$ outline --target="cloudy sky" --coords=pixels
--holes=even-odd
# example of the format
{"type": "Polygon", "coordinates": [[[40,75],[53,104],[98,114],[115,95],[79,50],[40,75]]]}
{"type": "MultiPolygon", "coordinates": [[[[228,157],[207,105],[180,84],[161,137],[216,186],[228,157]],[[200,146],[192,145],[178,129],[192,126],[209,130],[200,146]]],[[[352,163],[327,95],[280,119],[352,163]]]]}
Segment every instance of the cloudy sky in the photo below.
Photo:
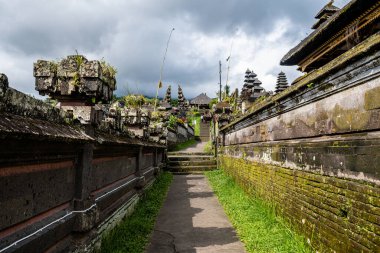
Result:
{"type": "MultiPolygon", "coordinates": [[[[103,58],[118,69],[117,79],[119,95],[129,92],[137,92],[149,95],[155,94],[166,43],[171,29],[175,28],[170,43],[163,74],[164,88],[159,91],[162,96],[168,84],[172,85],[172,94],[176,95],[178,83],[183,87],[185,97],[191,98],[204,91],[212,97],[218,89],[219,76],[218,61],[222,60],[222,84],[226,84],[227,64],[226,59],[230,53],[232,43],[232,52],[230,60],[229,83],[232,88],[242,88],[244,73],[247,68],[253,69],[267,90],[274,90],[277,75],[282,69],[287,75],[290,82],[301,74],[293,67],[279,66],[280,59],[303,38],[313,30],[309,29],[315,21],[314,16],[329,0],[182,0],[75,0],[0,0],[0,73],[7,74],[11,86],[26,93],[37,95],[34,89],[33,64],[37,59],[56,60],[77,52],[84,55],[90,60],[103,58]]],[[[349,0],[336,0],[335,5],[342,8],[349,0]]]]}

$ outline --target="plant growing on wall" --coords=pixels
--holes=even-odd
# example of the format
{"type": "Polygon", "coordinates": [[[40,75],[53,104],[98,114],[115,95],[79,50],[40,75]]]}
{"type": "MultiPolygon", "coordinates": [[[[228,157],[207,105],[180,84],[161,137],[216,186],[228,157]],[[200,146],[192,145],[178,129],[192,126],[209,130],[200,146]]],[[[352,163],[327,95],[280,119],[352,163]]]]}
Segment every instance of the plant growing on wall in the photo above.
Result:
{"type": "Polygon", "coordinates": [[[177,122],[177,118],[175,116],[171,115],[170,114],[168,125],[169,127],[174,128],[176,126],[177,122]]]}
{"type": "Polygon", "coordinates": [[[108,76],[112,78],[115,78],[117,73],[117,69],[109,64],[103,59],[105,58],[102,58],[101,62],[100,60],[100,64],[102,68],[103,74],[106,76],[108,76]]]}
{"type": "Polygon", "coordinates": [[[84,59],[82,55],[79,55],[78,51],[76,49],[76,54],[74,60],[75,58],[76,67],[76,71],[73,77],[74,85],[78,86],[79,84],[80,86],[80,68],[84,61],[84,59]]]}
{"type": "Polygon", "coordinates": [[[185,121],[184,120],[184,119],[177,118],[177,122],[178,124],[182,124],[183,125],[185,121]]]}
{"type": "Polygon", "coordinates": [[[131,95],[124,96],[125,105],[130,108],[136,109],[141,108],[141,106],[145,103],[146,99],[143,95],[139,95],[129,94],[131,95]]]}

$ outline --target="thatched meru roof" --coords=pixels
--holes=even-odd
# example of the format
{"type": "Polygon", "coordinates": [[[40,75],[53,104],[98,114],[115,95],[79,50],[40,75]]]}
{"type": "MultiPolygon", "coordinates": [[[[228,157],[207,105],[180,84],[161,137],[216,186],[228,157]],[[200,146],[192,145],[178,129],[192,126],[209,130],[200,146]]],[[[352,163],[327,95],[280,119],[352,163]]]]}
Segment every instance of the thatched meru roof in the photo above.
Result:
{"type": "Polygon", "coordinates": [[[365,13],[374,6],[379,4],[379,1],[365,0],[353,0],[350,2],[340,10],[336,11],[333,15],[324,22],[315,30],[307,37],[303,40],[295,47],[288,52],[282,59],[280,63],[282,65],[296,65],[304,59],[318,48],[334,35],[343,30],[347,26],[364,13],[365,13]]]}
{"type": "Polygon", "coordinates": [[[206,95],[206,93],[201,93],[201,94],[191,100],[190,103],[192,105],[207,105],[211,102],[211,98],[206,95]]]}

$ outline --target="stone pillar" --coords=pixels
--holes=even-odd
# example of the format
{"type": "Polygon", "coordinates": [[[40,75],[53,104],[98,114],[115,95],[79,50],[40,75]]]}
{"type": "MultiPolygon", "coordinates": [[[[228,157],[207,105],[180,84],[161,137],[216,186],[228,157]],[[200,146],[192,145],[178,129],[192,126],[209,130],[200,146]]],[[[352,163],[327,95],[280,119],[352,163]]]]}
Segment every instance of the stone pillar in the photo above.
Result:
{"type": "MultiPolygon", "coordinates": [[[[74,211],[78,211],[89,210],[82,213],[78,213],[75,224],[73,230],[77,232],[86,232],[91,230],[96,224],[99,219],[99,215],[96,206],[95,199],[90,196],[91,192],[92,174],[92,163],[93,159],[94,143],[87,143],[83,145],[82,151],[79,155],[78,162],[76,166],[75,189],[74,197],[73,206],[74,211]]],[[[94,129],[92,125],[85,125],[85,133],[90,136],[94,137],[94,129]]]]}
{"type": "Polygon", "coordinates": [[[76,176],[75,195],[75,199],[76,203],[75,209],[79,209],[84,208],[87,206],[84,202],[88,202],[90,194],[91,174],[93,155],[93,144],[88,143],[83,146],[82,152],[79,156],[78,162],[76,170],[76,176]]]}
{"type": "Polygon", "coordinates": [[[137,189],[141,189],[144,187],[145,183],[145,178],[142,171],[143,167],[142,163],[143,161],[143,146],[140,146],[138,149],[136,165],[136,173],[135,171],[136,177],[140,178],[139,179],[138,182],[136,186],[137,189]]]}

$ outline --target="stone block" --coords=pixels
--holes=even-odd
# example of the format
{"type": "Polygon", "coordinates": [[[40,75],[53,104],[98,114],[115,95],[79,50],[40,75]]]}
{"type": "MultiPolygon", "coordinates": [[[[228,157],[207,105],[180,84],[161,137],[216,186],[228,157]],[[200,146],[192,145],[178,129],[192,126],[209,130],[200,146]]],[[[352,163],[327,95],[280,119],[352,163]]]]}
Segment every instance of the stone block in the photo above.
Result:
{"type": "Polygon", "coordinates": [[[95,112],[94,108],[91,106],[71,106],[63,105],[65,106],[61,106],[61,109],[69,113],[72,115],[74,120],[78,120],[81,124],[90,124],[95,112]]]}
{"type": "Polygon", "coordinates": [[[37,62],[33,64],[33,73],[34,77],[51,77],[56,76],[57,69],[57,65],[51,61],[39,60],[37,62]]]}
{"type": "Polygon", "coordinates": [[[88,94],[92,94],[96,95],[96,94],[100,93],[100,88],[103,87],[103,82],[98,78],[89,78],[85,77],[87,78],[81,78],[81,80],[80,80],[83,91],[87,93],[88,94]]]}
{"type": "Polygon", "coordinates": [[[69,100],[71,98],[78,101],[78,99],[85,100],[92,102],[94,98],[98,101],[108,102],[112,98],[113,92],[116,88],[116,81],[113,75],[114,69],[107,64],[96,60],[88,61],[83,55],[71,55],[62,60],[57,63],[42,60],[38,60],[34,65],[34,75],[36,78],[36,89],[43,95],[47,94],[54,98],[69,100]]]}
{"type": "Polygon", "coordinates": [[[60,77],[69,77],[73,78],[75,77],[79,78],[80,74],[80,66],[86,62],[88,62],[86,58],[80,55],[71,55],[66,58],[61,60],[58,64],[57,69],[57,76],[60,77]]]}
{"type": "Polygon", "coordinates": [[[80,67],[80,75],[81,77],[90,78],[98,78],[102,77],[102,70],[100,62],[95,60],[90,60],[92,61],[87,61],[82,63],[80,67]]]}

